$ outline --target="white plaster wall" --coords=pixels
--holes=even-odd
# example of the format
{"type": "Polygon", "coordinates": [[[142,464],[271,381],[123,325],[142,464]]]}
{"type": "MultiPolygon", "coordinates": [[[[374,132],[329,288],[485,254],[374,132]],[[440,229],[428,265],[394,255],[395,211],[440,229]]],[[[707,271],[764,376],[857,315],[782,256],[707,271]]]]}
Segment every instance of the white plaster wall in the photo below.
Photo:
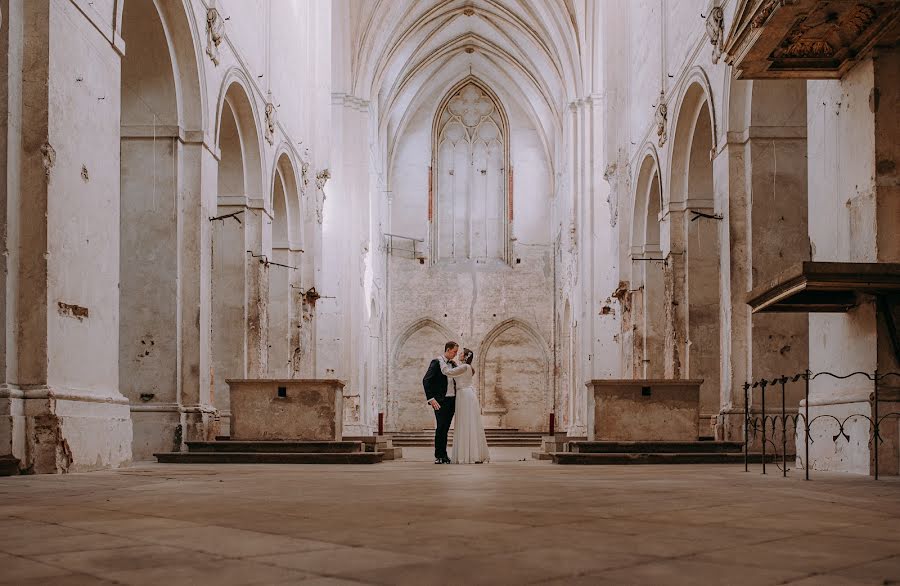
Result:
{"type": "Polygon", "coordinates": [[[119,116],[119,59],[111,47],[97,47],[97,33],[69,2],[56,2],[50,14],[50,35],[54,40],[50,66],[49,89],[51,120],[49,142],[56,151],[56,162],[51,171],[50,188],[52,196],[48,209],[48,232],[51,236],[48,259],[48,367],[48,382],[63,389],[78,389],[102,395],[115,395],[118,384],[118,308],[119,116]],[[90,317],[80,320],[62,315],[56,306],[59,302],[87,307],[90,317]],[[89,181],[82,180],[82,165],[88,169],[89,181]],[[85,82],[75,81],[81,75],[85,82]]]}

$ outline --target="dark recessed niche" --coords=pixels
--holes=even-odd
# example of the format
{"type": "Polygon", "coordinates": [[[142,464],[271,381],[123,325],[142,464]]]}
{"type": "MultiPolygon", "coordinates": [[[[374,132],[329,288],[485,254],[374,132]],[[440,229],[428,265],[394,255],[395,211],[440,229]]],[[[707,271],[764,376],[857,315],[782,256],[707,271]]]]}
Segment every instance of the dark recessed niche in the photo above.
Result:
{"type": "Polygon", "coordinates": [[[444,314],[443,317],[446,318],[448,317],[448,314],[444,314]]]}
{"type": "Polygon", "coordinates": [[[647,386],[643,386],[641,390],[641,394],[642,396],[647,397],[651,396],[651,387],[647,386]]]}
{"type": "Polygon", "coordinates": [[[516,259],[516,264],[520,264],[521,263],[521,259],[519,258],[516,259]]]}
{"type": "Polygon", "coordinates": [[[277,391],[277,396],[280,398],[286,398],[287,395],[285,386],[278,386],[277,391]]]}

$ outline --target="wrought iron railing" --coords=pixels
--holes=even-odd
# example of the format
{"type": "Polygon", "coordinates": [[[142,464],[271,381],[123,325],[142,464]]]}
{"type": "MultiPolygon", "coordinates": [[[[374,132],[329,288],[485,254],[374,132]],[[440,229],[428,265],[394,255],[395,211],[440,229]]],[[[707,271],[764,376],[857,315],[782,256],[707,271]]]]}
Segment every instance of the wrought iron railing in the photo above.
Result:
{"type": "Polygon", "coordinates": [[[872,448],[874,479],[879,479],[879,444],[885,442],[880,434],[882,424],[887,417],[900,416],[898,411],[880,414],[880,385],[887,377],[896,377],[900,383],[900,372],[879,373],[876,369],[873,373],[859,371],[844,375],[823,371],[815,374],[808,370],[791,376],[782,376],[769,379],[761,379],[744,384],[744,461],[745,471],[749,471],[750,455],[750,445],[760,439],[762,462],[762,473],[766,474],[766,464],[769,459],[768,448],[772,446],[775,465],[782,471],[783,476],[787,476],[788,430],[792,428],[796,448],[799,429],[804,431],[804,452],[801,458],[804,470],[805,479],[809,480],[810,461],[809,454],[810,444],[814,443],[810,431],[813,425],[820,420],[832,420],[838,424],[838,433],[831,438],[835,444],[840,436],[850,441],[846,426],[849,421],[859,418],[868,421],[872,448]],[[871,398],[872,408],[871,415],[863,413],[854,413],[842,418],[830,413],[824,413],[810,418],[810,382],[820,377],[829,377],[839,380],[843,380],[858,376],[865,377],[873,383],[873,392],[871,398]],[[805,401],[803,407],[795,413],[788,411],[786,404],[786,386],[803,380],[805,401]],[[766,406],[766,389],[780,386],[781,404],[780,412],[769,413],[766,406]],[[750,394],[752,389],[760,389],[760,414],[752,415],[750,411],[750,394]],[[779,424],[781,429],[781,465],[777,459],[779,450],[775,440],[779,424]]]}

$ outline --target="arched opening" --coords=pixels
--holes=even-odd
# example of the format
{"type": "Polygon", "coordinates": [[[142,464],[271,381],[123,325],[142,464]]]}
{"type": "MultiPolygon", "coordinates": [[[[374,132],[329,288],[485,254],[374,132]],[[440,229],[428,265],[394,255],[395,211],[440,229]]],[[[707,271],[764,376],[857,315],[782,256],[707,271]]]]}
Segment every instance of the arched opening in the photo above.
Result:
{"type": "Polygon", "coordinates": [[[153,2],[126,2],[122,18],[122,35],[128,49],[121,62],[121,85],[119,313],[119,388],[132,404],[133,431],[133,457],[137,460],[151,457],[153,452],[171,450],[175,427],[180,423],[178,381],[179,354],[178,271],[179,177],[177,172],[180,153],[178,91],[173,61],[162,18],[153,2]]]}
{"type": "Polygon", "coordinates": [[[523,431],[545,431],[549,411],[547,403],[548,363],[545,351],[540,341],[530,329],[517,322],[508,322],[499,326],[487,336],[481,347],[482,356],[478,359],[479,387],[485,426],[517,429],[523,431]]]}
{"type": "Polygon", "coordinates": [[[435,118],[433,128],[433,185],[432,248],[434,261],[472,261],[484,263],[493,260],[508,262],[509,234],[508,188],[509,148],[507,117],[497,97],[476,79],[467,79],[452,90],[444,99],[435,118]]]}
{"type": "Polygon", "coordinates": [[[647,209],[645,217],[644,240],[641,259],[644,304],[643,319],[642,378],[665,378],[665,338],[666,334],[665,311],[665,274],[660,242],[660,226],[659,217],[662,196],[658,168],[653,173],[647,185],[647,209]]]}
{"type": "Polygon", "coordinates": [[[267,332],[266,305],[268,282],[265,265],[257,257],[262,253],[260,245],[267,223],[262,220],[266,213],[258,205],[262,191],[260,173],[259,135],[249,98],[239,83],[231,82],[222,100],[218,125],[218,147],[221,153],[218,171],[217,221],[213,222],[212,239],[212,354],[215,406],[228,416],[230,401],[226,379],[264,376],[268,353],[263,341],[267,332]]]}
{"type": "Polygon", "coordinates": [[[444,345],[452,336],[447,330],[431,320],[423,320],[412,325],[400,336],[389,373],[389,391],[386,403],[386,429],[394,432],[407,431],[420,431],[435,428],[435,420],[433,412],[426,403],[421,381],[430,362],[443,352],[444,345]]]}
{"type": "Polygon", "coordinates": [[[658,163],[653,152],[646,155],[642,161],[636,183],[632,228],[631,256],[633,285],[631,322],[633,326],[631,375],[640,378],[662,378],[665,374],[665,346],[664,265],[660,242],[660,225],[659,218],[662,201],[658,163]]]}
{"type": "Polygon", "coordinates": [[[299,306],[291,300],[299,299],[299,295],[292,295],[292,287],[299,287],[301,253],[295,242],[295,227],[299,221],[296,214],[298,196],[295,177],[290,160],[286,154],[282,154],[276,163],[272,193],[272,261],[278,264],[269,269],[269,299],[268,303],[269,325],[268,364],[270,377],[286,378],[295,377],[299,369],[293,362],[295,356],[300,354],[294,350],[299,346],[299,321],[296,316],[299,306]]]}
{"type": "Polygon", "coordinates": [[[673,145],[672,187],[671,201],[682,203],[686,212],[682,219],[684,229],[672,231],[676,238],[672,248],[684,251],[684,284],[676,283],[676,289],[683,287],[687,310],[681,313],[686,321],[683,327],[686,339],[680,373],[684,378],[703,379],[700,392],[700,418],[716,417],[720,409],[720,374],[721,352],[720,329],[720,224],[715,218],[716,212],[714,199],[712,158],[715,138],[713,120],[707,95],[700,84],[695,83],[688,88],[680,108],[673,145]]]}

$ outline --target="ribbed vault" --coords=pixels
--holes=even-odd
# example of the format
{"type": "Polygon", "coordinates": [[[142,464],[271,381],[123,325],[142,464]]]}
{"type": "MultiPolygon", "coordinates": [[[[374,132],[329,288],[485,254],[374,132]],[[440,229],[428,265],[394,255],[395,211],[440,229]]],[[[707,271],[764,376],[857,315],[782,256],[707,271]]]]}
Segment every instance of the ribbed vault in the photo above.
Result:
{"type": "Polygon", "coordinates": [[[475,75],[489,85],[504,102],[516,103],[532,121],[540,136],[549,161],[553,161],[560,145],[566,106],[579,92],[582,84],[579,20],[573,0],[448,0],[373,0],[350,3],[352,47],[349,57],[351,94],[372,102],[377,115],[378,133],[385,142],[388,163],[411,115],[424,105],[435,107],[450,86],[469,75],[475,75]]]}

